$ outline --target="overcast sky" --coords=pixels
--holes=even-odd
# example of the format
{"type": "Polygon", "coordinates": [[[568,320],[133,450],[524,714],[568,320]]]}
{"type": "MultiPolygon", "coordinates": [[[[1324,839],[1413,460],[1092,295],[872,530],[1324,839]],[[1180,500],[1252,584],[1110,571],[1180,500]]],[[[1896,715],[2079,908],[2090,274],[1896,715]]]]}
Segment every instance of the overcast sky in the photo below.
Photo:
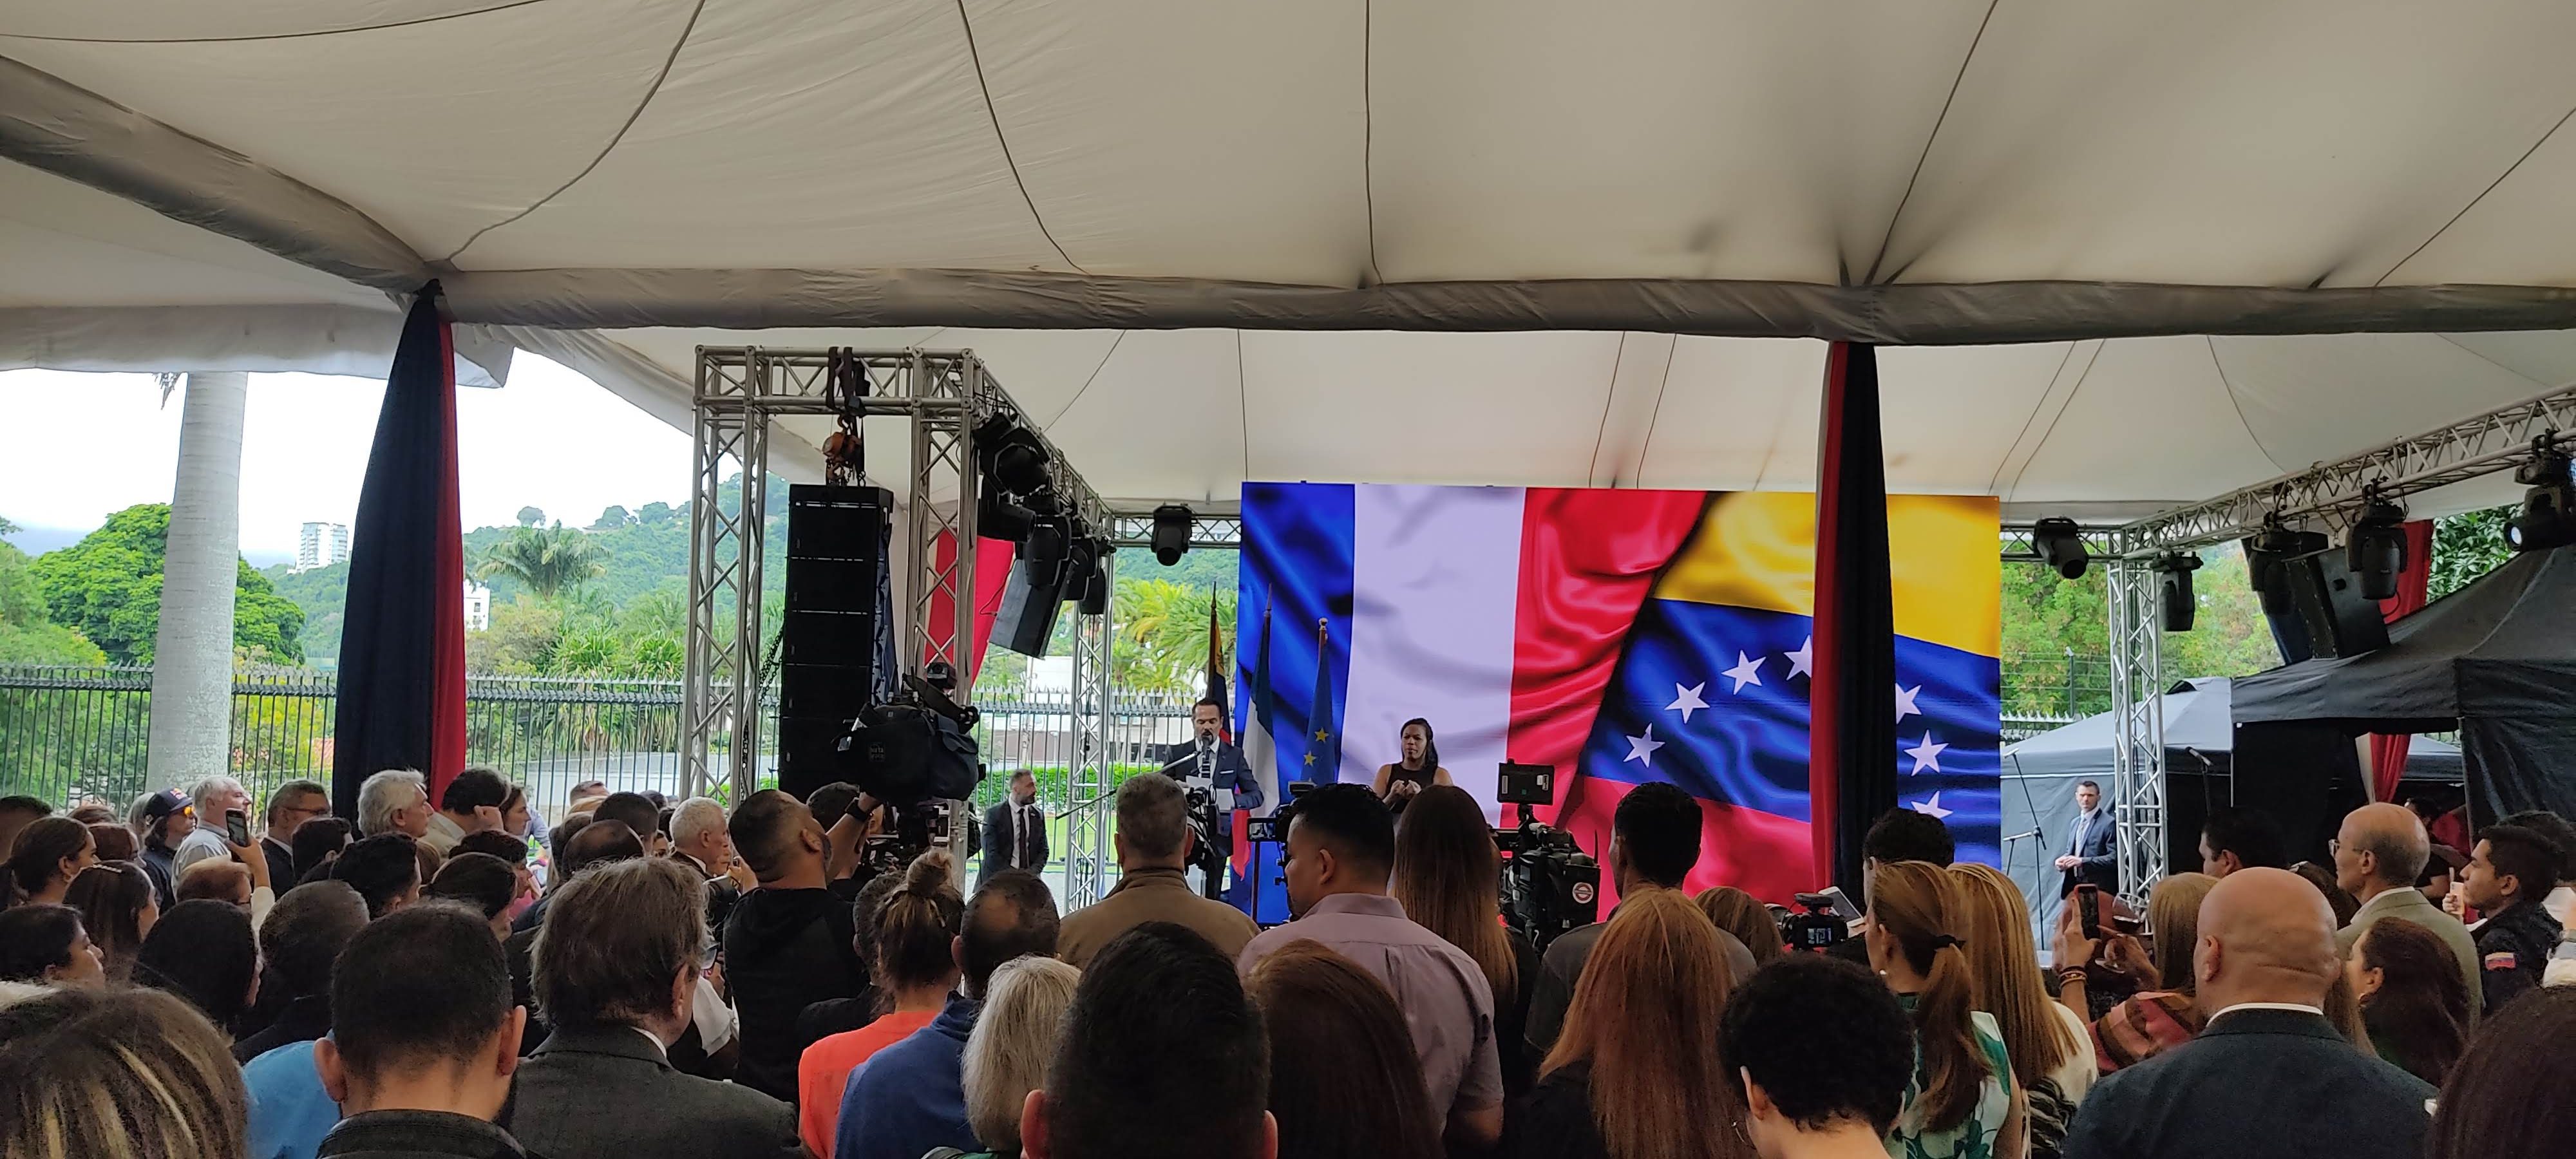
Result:
{"type": "MultiPolygon", "coordinates": [[[[460,487],[464,527],[510,524],[521,506],[534,505],[570,525],[586,526],[611,503],[634,509],[657,500],[677,505],[688,496],[690,439],[559,364],[522,352],[515,356],[507,388],[459,390],[460,487]]],[[[33,530],[87,532],[125,506],[171,499],[182,402],[175,393],[165,408],[151,376],[0,371],[0,517],[33,530]]],[[[354,516],[383,387],[381,381],[296,374],[260,375],[250,377],[240,502],[242,550],[257,564],[292,556],[304,521],[350,522],[354,516]]]]}

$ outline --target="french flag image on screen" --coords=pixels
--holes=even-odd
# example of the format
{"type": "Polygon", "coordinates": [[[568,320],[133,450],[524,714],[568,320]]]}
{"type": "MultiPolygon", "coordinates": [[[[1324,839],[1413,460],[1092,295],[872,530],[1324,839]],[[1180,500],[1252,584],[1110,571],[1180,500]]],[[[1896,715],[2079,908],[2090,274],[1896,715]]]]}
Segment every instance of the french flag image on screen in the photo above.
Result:
{"type": "MultiPolygon", "coordinates": [[[[1812,646],[1814,497],[1801,493],[1248,483],[1242,494],[1237,717],[1267,741],[1253,757],[1268,791],[1296,780],[1371,782],[1378,766],[1398,761],[1401,724],[1418,716],[1433,724],[1441,765],[1496,818],[1495,769],[1506,760],[1558,768],[1558,807],[1540,813],[1604,857],[1616,803],[1638,783],[1669,781],[1700,801],[1705,840],[1690,888],[1731,883],[1772,902],[1819,884],[1809,837],[1808,692],[1812,646]]],[[[1997,502],[1990,497],[1896,496],[1889,501],[1898,680],[1887,701],[1899,732],[1899,804],[1943,819],[1965,860],[1997,862],[1999,807],[1999,570],[1997,502]]]]}

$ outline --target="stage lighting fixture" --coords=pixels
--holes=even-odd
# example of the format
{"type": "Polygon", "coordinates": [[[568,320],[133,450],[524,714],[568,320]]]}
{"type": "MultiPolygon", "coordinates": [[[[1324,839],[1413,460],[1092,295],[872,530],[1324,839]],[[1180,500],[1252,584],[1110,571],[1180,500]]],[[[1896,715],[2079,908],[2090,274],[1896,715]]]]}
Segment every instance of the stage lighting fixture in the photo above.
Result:
{"type": "Polygon", "coordinates": [[[2535,441],[2534,458],[2516,470],[2515,479],[2529,488],[2518,511],[2507,519],[2505,533],[2506,542],[2517,552],[2551,549],[2576,542],[2576,482],[2571,482],[2569,455],[2557,450],[2551,437],[2546,435],[2535,441]]]}
{"type": "Polygon", "coordinates": [[[973,434],[977,464],[994,489],[1014,495],[1027,496],[1048,490],[1053,484],[1046,471],[1051,457],[1040,438],[1009,413],[998,413],[978,423],[973,434]]]}
{"type": "Polygon", "coordinates": [[[1154,510],[1151,537],[1151,547],[1159,563],[1166,567],[1174,566],[1187,551],[1195,517],[1189,507],[1181,505],[1163,505],[1154,510]]]}
{"type": "Polygon", "coordinates": [[[2181,553],[2169,553],[2155,559],[2149,567],[2158,574],[2163,631],[2172,632],[2187,632],[2193,628],[2196,612],[2196,601],[2191,573],[2203,565],[2196,555],[2181,553]]]}
{"type": "Polygon", "coordinates": [[[2072,580],[2082,577],[2089,564],[2089,555],[2082,541],[2080,529],[2073,520],[2061,517],[2040,519],[2033,527],[2032,538],[2035,550],[2041,560],[2065,579],[2072,580]]]}
{"type": "Polygon", "coordinates": [[[2406,513],[2397,505],[2377,497],[2375,489],[2366,500],[2363,510],[2345,534],[2346,568],[2356,578],[2364,598],[2384,601],[2397,596],[2399,575],[2407,568],[2407,542],[2402,526],[2406,513]]]}
{"type": "Polygon", "coordinates": [[[1023,548],[1023,559],[1060,565],[1068,558],[1071,542],[1071,537],[1066,519],[1056,515],[1041,515],[1032,520],[1023,548]]]}
{"type": "Polygon", "coordinates": [[[1031,511],[1011,502],[997,490],[988,490],[979,498],[976,530],[978,537],[1017,542],[1027,539],[1034,516],[1031,511]]]}
{"type": "Polygon", "coordinates": [[[1087,615],[1104,615],[1108,609],[1109,586],[1103,565],[1104,557],[1111,550],[1102,540],[1083,536],[1074,540],[1070,549],[1063,594],[1066,599],[1078,602],[1080,613],[1087,615]]]}

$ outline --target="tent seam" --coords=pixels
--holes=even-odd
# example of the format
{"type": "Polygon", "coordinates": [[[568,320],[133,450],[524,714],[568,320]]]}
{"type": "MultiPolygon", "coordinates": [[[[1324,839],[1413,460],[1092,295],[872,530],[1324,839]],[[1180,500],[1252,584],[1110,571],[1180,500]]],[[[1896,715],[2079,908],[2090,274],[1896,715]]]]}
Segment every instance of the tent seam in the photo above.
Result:
{"type": "Polygon", "coordinates": [[[2229,377],[2215,349],[2213,336],[2204,335],[2204,340],[2213,363],[2213,367],[2221,379],[2222,386],[2240,423],[2252,442],[2277,471],[2287,473],[2290,469],[2282,464],[2253,429],[2243,413],[2242,406],[2229,377]]]}
{"type": "MultiPolygon", "coordinates": [[[[2056,427],[2071,408],[2089,378],[2090,371],[2096,366],[2107,343],[2106,339],[2094,339],[2095,352],[2052,418],[2050,423],[2016,472],[2012,492],[2016,493],[2030,465],[2044,448],[2047,440],[2052,437],[2056,427]]],[[[1998,495],[1999,500],[2009,500],[2010,494],[1998,495]]]]}
{"type": "Polygon", "coordinates": [[[1652,438],[1660,418],[1660,406],[1669,385],[1670,371],[1678,345],[1677,339],[1668,350],[1655,404],[1650,414],[1649,427],[1641,447],[1632,484],[1642,486],[1643,475],[1651,450],[1652,438]]]}
{"type": "Polygon", "coordinates": [[[2000,482],[2001,473],[2011,461],[2013,452],[2018,449],[2040,410],[2045,407],[2048,397],[2069,363],[2077,343],[2070,342],[2061,358],[2060,366],[2055,369],[2040,399],[2035,401],[2032,411],[2025,417],[2025,421],[1991,475],[1988,490],[1993,493],[2000,482]]]}
{"type": "Polygon", "coordinates": [[[2576,106],[2572,106],[2550,128],[2497,177],[2441,226],[2373,283],[2374,287],[2382,286],[2400,270],[2461,220],[2524,164],[2576,114],[2576,106]]]}
{"type": "Polygon", "coordinates": [[[1631,332],[1622,330],[1620,336],[1609,381],[1605,388],[1605,396],[1601,416],[1596,428],[1596,441],[1587,468],[1587,483],[1597,479],[1598,454],[1606,433],[1606,421],[1615,398],[1618,369],[1624,357],[1624,346],[1631,332]]]}
{"type": "Polygon", "coordinates": [[[1912,170],[1898,205],[1892,214],[1878,251],[1863,279],[1864,284],[1873,284],[1884,261],[1902,216],[1950,110],[2000,0],[1989,0],[1989,6],[1950,86],[1941,109],[1912,170]]]}
{"type": "Polygon", "coordinates": [[[1238,380],[1238,416],[1242,450],[1242,465],[1240,474],[1242,481],[1249,481],[1251,474],[1249,467],[1248,388],[1245,377],[1242,337],[1242,330],[1238,327],[1234,332],[1238,380]]]}
{"type": "Polygon", "coordinates": [[[500,221],[478,230],[463,243],[439,260],[439,264],[451,267],[456,258],[491,231],[514,223],[534,213],[593,172],[622,141],[623,137],[632,129],[670,75],[678,57],[693,33],[695,24],[703,13],[707,0],[698,0],[652,82],[625,120],[589,163],[560,186],[524,209],[500,221]]]}
{"type": "Polygon", "coordinates": [[[1089,272],[1073,260],[1053,235],[1033,200],[999,119],[964,0],[955,0],[955,5],[981,97],[994,133],[997,144],[1034,223],[1065,265],[1087,276],[1089,272]]]}
{"type": "Polygon", "coordinates": [[[198,37],[85,37],[11,33],[4,35],[6,39],[61,43],[109,44],[189,44],[262,42],[360,33],[397,29],[489,14],[545,2],[541,0],[507,0],[487,7],[458,12],[344,28],[318,29],[283,33],[198,37]]]}
{"type": "Polygon", "coordinates": [[[1122,329],[1117,331],[1110,346],[1094,369],[1072,398],[1051,418],[1041,428],[1041,433],[1048,433],[1057,422],[1064,418],[1104,370],[1107,362],[1112,358],[1125,337],[1130,331],[1122,329]]]}
{"type": "Polygon", "coordinates": [[[1378,258],[1375,230],[1373,157],[1374,153],[1373,98],[1373,0],[1365,0],[1363,7],[1363,49],[1362,72],[1363,120],[1363,195],[1370,284],[1380,284],[1384,281],[1378,258]]]}
{"type": "Polygon", "coordinates": [[[2463,344],[2448,334],[2433,331],[2435,336],[2468,354],[2524,380],[2534,386],[2543,389],[2549,389],[2555,384],[2536,379],[2527,374],[2463,344]]]}

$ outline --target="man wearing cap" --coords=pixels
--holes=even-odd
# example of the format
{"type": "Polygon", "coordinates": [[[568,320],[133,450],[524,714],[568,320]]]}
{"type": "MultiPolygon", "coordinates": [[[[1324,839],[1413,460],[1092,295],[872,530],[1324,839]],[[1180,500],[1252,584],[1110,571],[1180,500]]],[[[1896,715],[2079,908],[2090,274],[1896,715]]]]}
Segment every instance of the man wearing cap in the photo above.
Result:
{"type": "Polygon", "coordinates": [[[143,840],[139,860],[152,882],[158,905],[165,910],[175,904],[175,857],[177,848],[194,830],[195,822],[191,798],[175,789],[167,789],[148,793],[138,799],[130,810],[129,822],[143,840]]]}

